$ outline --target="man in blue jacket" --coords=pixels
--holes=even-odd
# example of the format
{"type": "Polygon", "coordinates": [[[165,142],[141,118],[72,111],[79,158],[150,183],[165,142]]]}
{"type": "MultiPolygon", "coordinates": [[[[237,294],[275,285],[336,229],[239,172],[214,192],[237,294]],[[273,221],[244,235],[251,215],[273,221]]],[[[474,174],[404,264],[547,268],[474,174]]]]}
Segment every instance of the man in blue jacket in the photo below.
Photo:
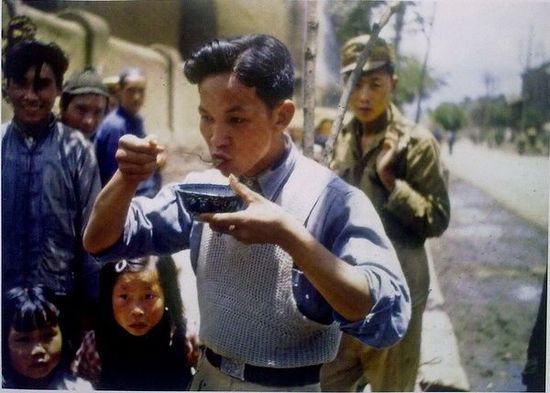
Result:
{"type": "Polygon", "coordinates": [[[16,286],[43,284],[56,294],[63,332],[68,340],[77,339],[78,331],[77,321],[84,304],[94,303],[98,295],[98,264],[83,250],[81,237],[95,199],[101,187],[97,165],[92,146],[82,134],[56,120],[51,108],[61,91],[63,76],[68,66],[68,60],[63,51],[56,45],[32,40],[19,43],[8,49],[3,71],[6,82],[6,93],[14,113],[13,120],[2,125],[2,288],[4,292],[16,286]]]}
{"type": "MultiPolygon", "coordinates": [[[[119,95],[120,103],[118,108],[110,112],[100,125],[95,139],[96,151],[102,184],[106,184],[117,170],[118,165],[115,156],[119,140],[123,135],[130,134],[142,138],[146,136],[143,119],[139,113],[145,99],[147,79],[143,71],[138,68],[131,68],[122,72],[119,78],[119,95]]],[[[148,178],[143,180],[137,191],[137,195],[152,197],[158,192],[162,184],[162,179],[158,169],[148,178]]],[[[160,167],[164,165],[166,157],[164,155],[160,167]]]]}

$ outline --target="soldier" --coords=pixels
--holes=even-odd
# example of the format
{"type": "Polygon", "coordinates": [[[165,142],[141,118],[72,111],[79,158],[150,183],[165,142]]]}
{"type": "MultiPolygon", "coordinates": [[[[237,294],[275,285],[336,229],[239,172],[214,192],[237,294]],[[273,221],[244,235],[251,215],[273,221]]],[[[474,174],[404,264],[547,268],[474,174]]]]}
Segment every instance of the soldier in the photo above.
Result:
{"type": "MultiPolygon", "coordinates": [[[[408,332],[400,343],[386,349],[378,349],[364,345],[350,336],[344,334],[337,359],[323,366],[321,373],[321,385],[324,390],[353,390],[364,375],[373,391],[413,391],[419,365],[422,319],[429,288],[429,274],[427,257],[424,245],[426,238],[441,235],[448,225],[450,217],[450,208],[446,179],[441,162],[438,143],[429,131],[407,120],[390,101],[398,79],[394,73],[394,55],[385,41],[379,38],[375,43],[350,98],[350,108],[354,116],[341,132],[336,142],[334,158],[330,165],[343,179],[363,190],[371,200],[382,220],[385,229],[395,248],[411,292],[412,302],[412,316],[408,332]]],[[[367,34],[352,39],[345,44],[342,51],[342,73],[346,79],[355,68],[359,56],[369,39],[367,34]]]]}

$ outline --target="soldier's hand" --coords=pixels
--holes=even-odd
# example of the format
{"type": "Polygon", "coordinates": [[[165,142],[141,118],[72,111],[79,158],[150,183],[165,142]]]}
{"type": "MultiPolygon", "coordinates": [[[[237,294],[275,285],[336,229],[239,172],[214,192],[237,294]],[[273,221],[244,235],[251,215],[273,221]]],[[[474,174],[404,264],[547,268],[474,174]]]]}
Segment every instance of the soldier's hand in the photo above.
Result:
{"type": "Polygon", "coordinates": [[[376,171],[384,187],[391,193],[395,187],[395,179],[396,179],[393,166],[397,155],[397,145],[398,141],[396,137],[388,135],[384,140],[382,149],[378,155],[376,161],[376,171]]]}

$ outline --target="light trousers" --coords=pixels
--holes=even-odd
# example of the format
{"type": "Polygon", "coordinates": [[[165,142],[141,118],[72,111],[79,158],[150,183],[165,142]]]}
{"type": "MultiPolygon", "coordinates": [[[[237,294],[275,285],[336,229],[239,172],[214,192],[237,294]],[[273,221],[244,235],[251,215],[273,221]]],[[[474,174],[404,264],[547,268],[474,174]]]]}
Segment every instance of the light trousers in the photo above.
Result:
{"type": "Polygon", "coordinates": [[[412,316],[407,333],[401,341],[392,347],[381,349],[377,349],[366,345],[349,335],[343,334],[337,357],[333,361],[323,365],[320,374],[322,391],[356,391],[359,385],[369,383],[372,392],[385,391],[414,391],[420,358],[420,350],[422,326],[422,316],[425,306],[425,301],[412,307],[412,316]]]}

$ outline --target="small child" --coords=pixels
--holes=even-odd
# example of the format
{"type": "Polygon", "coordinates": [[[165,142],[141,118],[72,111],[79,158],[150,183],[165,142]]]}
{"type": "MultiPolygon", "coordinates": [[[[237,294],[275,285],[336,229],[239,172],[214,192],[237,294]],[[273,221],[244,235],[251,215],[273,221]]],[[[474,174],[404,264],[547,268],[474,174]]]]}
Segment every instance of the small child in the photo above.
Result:
{"type": "Polygon", "coordinates": [[[77,374],[92,381],[97,389],[118,390],[186,390],[191,379],[191,369],[187,362],[186,327],[175,265],[171,257],[150,257],[137,260],[122,260],[118,262],[106,264],[102,269],[100,277],[100,287],[98,321],[95,331],[88,332],[78,353],[72,368],[77,374]]]}
{"type": "Polygon", "coordinates": [[[57,307],[52,303],[53,295],[44,287],[40,285],[34,286],[18,286],[8,291],[3,297],[2,324],[2,388],[27,389],[37,389],[92,390],[90,383],[79,378],[75,378],[70,372],[68,366],[68,355],[63,351],[64,347],[62,333],[59,326],[59,312],[57,307]]]}

